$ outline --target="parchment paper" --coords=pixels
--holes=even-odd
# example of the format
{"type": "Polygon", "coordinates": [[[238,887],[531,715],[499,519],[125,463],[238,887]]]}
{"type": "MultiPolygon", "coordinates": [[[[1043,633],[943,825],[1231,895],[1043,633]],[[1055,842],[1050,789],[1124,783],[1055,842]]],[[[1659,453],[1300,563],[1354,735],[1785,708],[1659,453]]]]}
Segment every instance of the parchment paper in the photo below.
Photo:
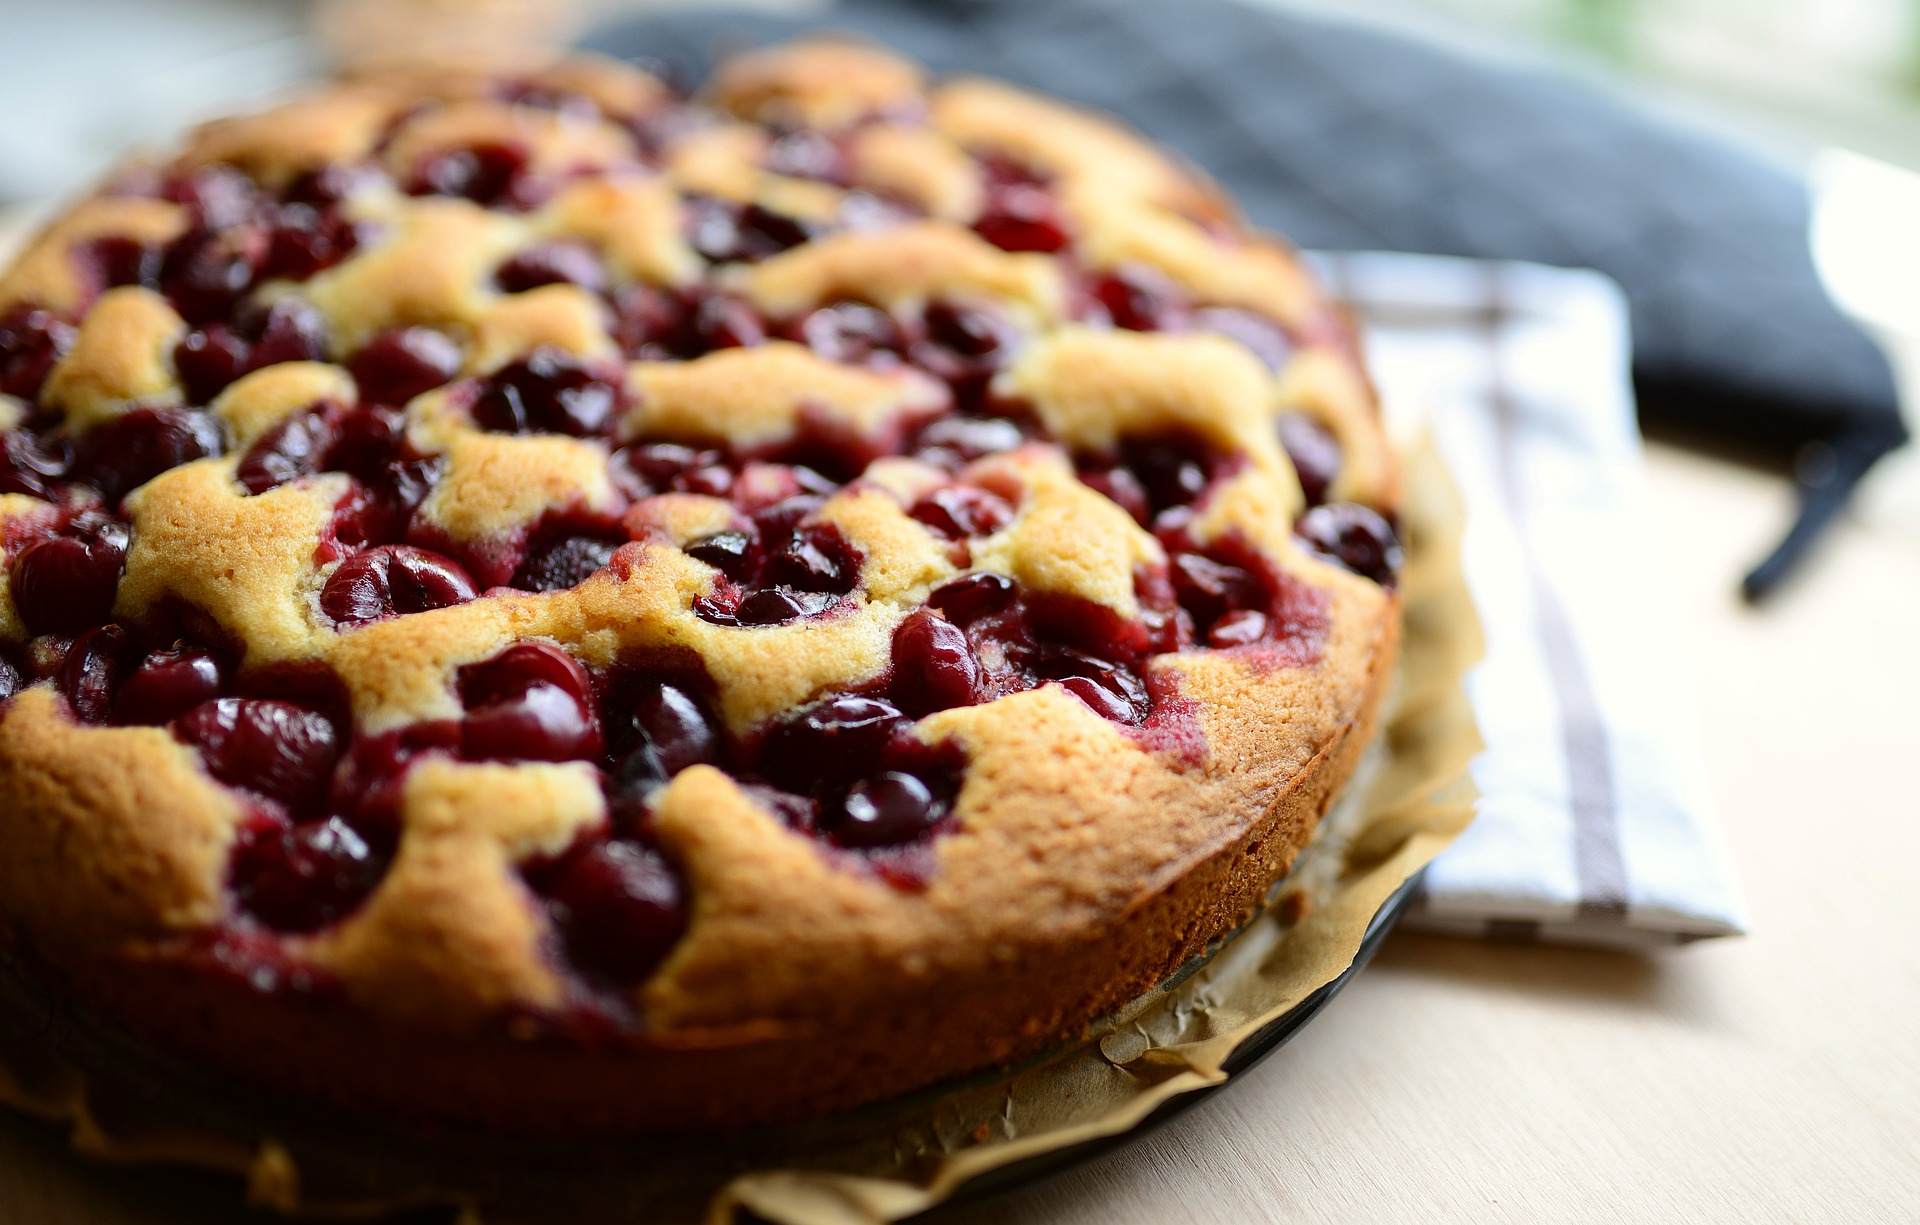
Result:
{"type": "Polygon", "coordinates": [[[115,1161],[187,1163],[240,1174],[251,1202],[292,1214],[361,1215],[420,1203],[457,1203],[471,1225],[731,1220],[740,1208],[783,1225],[860,1225],[897,1220],[934,1206],[989,1170],[1128,1131],[1169,1098],[1223,1082],[1222,1064],[1241,1042],[1346,970],[1381,904],[1467,825],[1474,797],[1466,766],[1481,744],[1459,679],[1481,651],[1478,623],[1459,571],[1460,502],[1430,446],[1406,456],[1405,641],[1381,733],[1311,844],[1258,917],[1209,956],[1093,1028],[1089,1037],[1017,1068],[829,1120],[729,1137],[563,1146],[458,1136],[395,1136],[232,1089],[38,997],[14,974],[0,974],[0,1101],[69,1125],[73,1148],[85,1157],[115,1161]]]}

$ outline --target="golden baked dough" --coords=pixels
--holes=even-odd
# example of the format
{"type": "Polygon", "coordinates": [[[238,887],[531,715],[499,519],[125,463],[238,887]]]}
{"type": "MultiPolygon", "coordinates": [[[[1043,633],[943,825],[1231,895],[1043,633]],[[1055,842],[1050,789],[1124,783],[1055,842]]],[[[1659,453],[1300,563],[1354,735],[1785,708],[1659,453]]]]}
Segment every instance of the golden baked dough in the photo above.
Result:
{"type": "Polygon", "coordinates": [[[497,78],[449,69],[366,76],[262,114],[203,127],[176,160],[127,172],[48,227],[0,277],[0,697],[0,909],[8,935],[126,1027],[189,1057],[353,1109],[446,1123],[584,1133],[737,1125],[845,1108],[1040,1050],[1148,987],[1239,923],[1290,865],[1369,737],[1397,641],[1395,470],[1351,336],[1288,248],[1241,227],[1213,186],[1115,123],[991,82],[928,83],[919,67],[868,45],[812,41],[742,55],[690,100],[630,67],[582,59],[497,78]]]}

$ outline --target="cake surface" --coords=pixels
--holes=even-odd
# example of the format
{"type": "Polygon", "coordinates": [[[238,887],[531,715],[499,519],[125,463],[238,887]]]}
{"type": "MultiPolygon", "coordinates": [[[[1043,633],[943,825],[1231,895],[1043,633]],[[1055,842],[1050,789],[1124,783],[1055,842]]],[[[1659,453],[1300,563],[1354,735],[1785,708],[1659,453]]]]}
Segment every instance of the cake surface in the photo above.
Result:
{"type": "Polygon", "coordinates": [[[1306,841],[1369,737],[1398,641],[1396,473],[1351,335],[1288,248],[1250,232],[1207,181],[1112,122],[982,79],[928,83],[916,66],[866,45],[810,41],[736,57],[692,99],[625,65],[582,59],[506,74],[434,69],[349,81],[259,115],[207,125],[173,159],[129,169],[48,226],[0,277],[0,846],[0,912],[15,951],[80,1004],[216,1072],[388,1119],[579,1134],[737,1126],[838,1111],[1035,1053],[1150,987],[1250,914],[1306,841]]]}

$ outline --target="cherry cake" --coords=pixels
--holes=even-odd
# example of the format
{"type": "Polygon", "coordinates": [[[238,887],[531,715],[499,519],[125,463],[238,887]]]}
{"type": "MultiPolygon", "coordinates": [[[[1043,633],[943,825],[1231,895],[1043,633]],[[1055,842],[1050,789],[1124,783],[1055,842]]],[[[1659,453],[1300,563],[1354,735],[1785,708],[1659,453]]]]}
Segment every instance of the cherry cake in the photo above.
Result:
{"type": "Polygon", "coordinates": [[[1288,248],[1250,231],[1211,184],[1110,121],[983,79],[927,83],[917,66],[871,47],[816,41],[741,55],[691,97],[623,64],[576,59],[507,74],[430,68],[347,82],[262,114],[202,127],[173,159],[133,165],[47,227],[0,277],[0,908],[14,963],[72,1002],[215,1074],[383,1121],[577,1135],[734,1127],[834,1112],[1021,1058],[1073,1037],[1241,924],[1288,868],[1369,740],[1398,641],[1396,474],[1351,334],[1288,248]]]}

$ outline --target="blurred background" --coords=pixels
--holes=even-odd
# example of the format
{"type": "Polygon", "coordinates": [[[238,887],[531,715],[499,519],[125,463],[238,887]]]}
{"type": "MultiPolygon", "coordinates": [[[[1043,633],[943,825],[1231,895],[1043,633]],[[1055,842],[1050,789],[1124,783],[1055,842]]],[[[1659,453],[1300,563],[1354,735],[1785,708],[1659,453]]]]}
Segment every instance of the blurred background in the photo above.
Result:
{"type": "MultiPolygon", "coordinates": [[[[1254,0],[1408,30],[1489,55],[1557,60],[1569,70],[1623,86],[1797,163],[1836,144],[1906,167],[1920,168],[1920,0],[1339,0],[1254,0]]],[[[254,102],[325,69],[331,54],[316,36],[325,0],[0,0],[0,114],[31,119],[0,124],[0,204],[33,201],[76,189],[130,144],[164,139],[185,123],[254,102]]],[[[669,0],[576,0],[548,5],[555,28],[591,26],[636,13],[693,5],[669,0]]],[[[827,7],[804,0],[760,0],[751,6],[801,13],[827,7]]]]}

